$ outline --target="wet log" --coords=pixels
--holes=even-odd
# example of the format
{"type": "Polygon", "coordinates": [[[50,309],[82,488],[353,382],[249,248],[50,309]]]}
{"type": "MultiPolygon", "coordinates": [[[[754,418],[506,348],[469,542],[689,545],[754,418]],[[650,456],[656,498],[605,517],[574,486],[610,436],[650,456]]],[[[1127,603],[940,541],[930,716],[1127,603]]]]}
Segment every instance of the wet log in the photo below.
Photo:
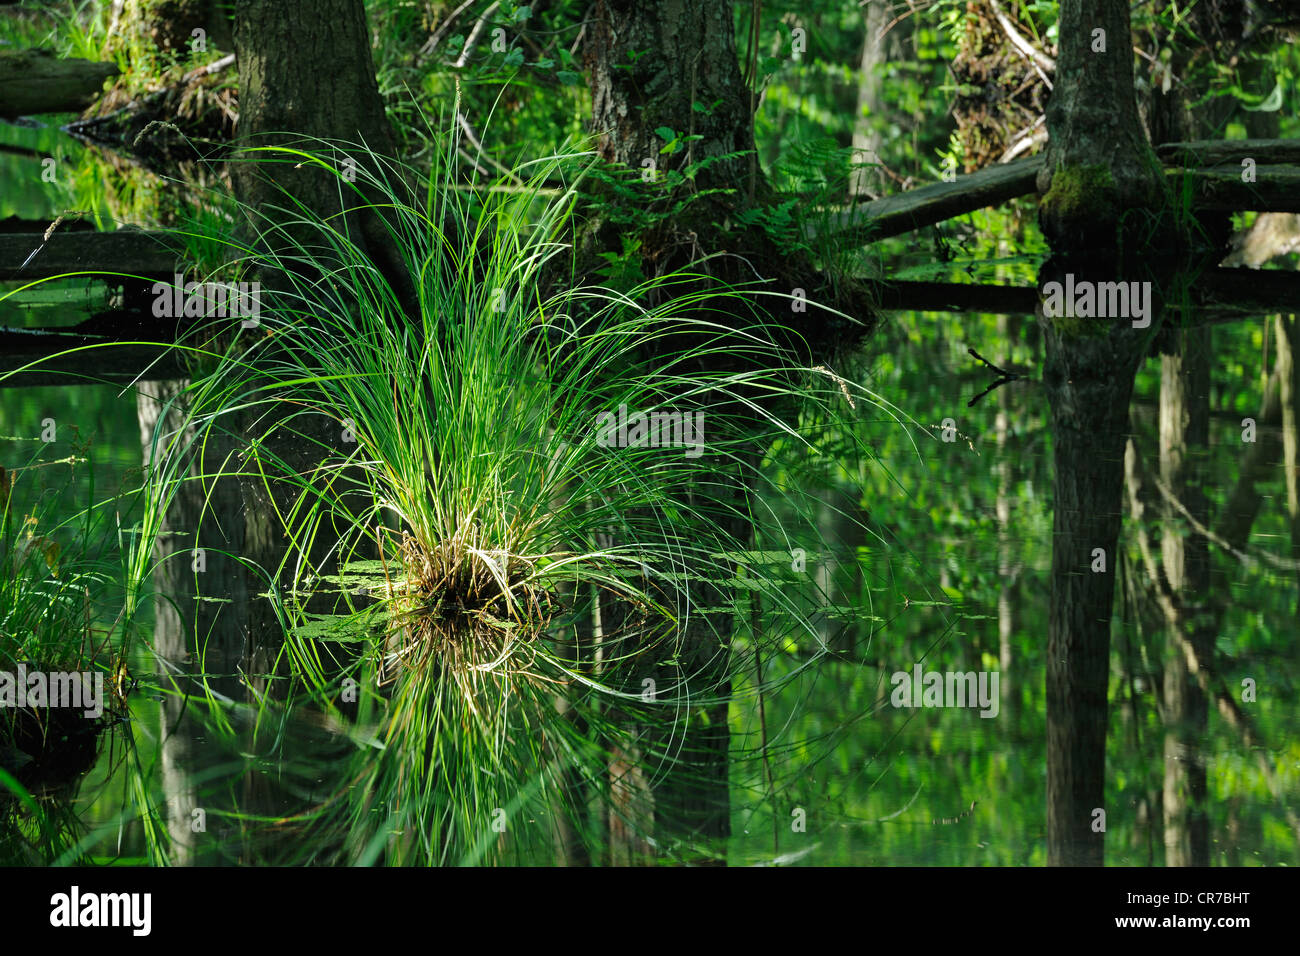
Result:
{"type": "MultiPolygon", "coordinates": [[[[1241,211],[1300,212],[1300,140],[1237,140],[1220,142],[1200,141],[1165,143],[1157,151],[1176,190],[1175,177],[1194,176],[1192,203],[1196,209],[1211,212],[1241,211]],[[1243,159],[1254,160],[1253,182],[1242,182],[1243,159]]],[[[1044,161],[1041,155],[957,176],[956,181],[933,183],[832,214],[804,226],[804,236],[810,240],[834,236],[859,239],[868,242],[909,232],[1036,191],[1036,176],[1044,161]]]]}
{"type": "Polygon", "coordinates": [[[108,383],[122,385],[138,381],[151,381],[178,378],[187,375],[183,353],[160,344],[134,342],[116,343],[101,337],[71,334],[61,330],[34,330],[0,329],[0,389],[48,385],[61,386],[108,383]]]}
{"type": "Polygon", "coordinates": [[[121,72],[115,64],[68,58],[59,58],[39,49],[15,52],[0,52],[0,117],[8,118],[46,113],[79,112],[92,103],[102,90],[105,81],[121,72]]]}
{"type": "Polygon", "coordinates": [[[73,273],[100,275],[127,275],[149,277],[168,277],[177,271],[175,267],[179,259],[175,237],[167,233],[125,229],[114,232],[64,232],[61,227],[46,240],[42,234],[23,233],[11,234],[0,233],[0,280],[41,279],[73,273]]]}
{"type": "Polygon", "coordinates": [[[1158,158],[1167,165],[1181,165],[1195,167],[1210,167],[1227,164],[1240,168],[1242,160],[1249,159],[1260,165],[1300,163],[1300,140],[1266,139],[1245,139],[1241,140],[1228,140],[1173,142],[1162,144],[1156,148],[1158,158]]]}
{"type": "Polygon", "coordinates": [[[809,223],[804,229],[806,238],[832,235],[853,236],[870,241],[897,235],[1034,192],[1037,174],[1044,161],[1042,155],[995,166],[957,177],[957,181],[933,183],[867,203],[855,209],[831,214],[827,222],[809,223]]]}
{"type": "Polygon", "coordinates": [[[1188,175],[1192,180],[1191,204],[1196,210],[1212,212],[1255,211],[1262,212],[1300,212],[1300,165],[1259,165],[1253,168],[1251,181],[1243,181],[1243,169],[1239,166],[1226,165],[1214,168],[1190,170],[1169,170],[1171,179],[1188,175]]]}
{"type": "MultiPolygon", "coordinates": [[[[1300,273],[1292,271],[1216,268],[1207,270],[1194,279],[1190,301],[1169,300],[1163,304],[1167,311],[1180,315],[1175,321],[1179,326],[1226,323],[1280,311],[1292,312],[1300,309],[1300,273]]],[[[991,314],[1034,314],[1041,296],[1040,290],[1033,286],[1007,286],[987,284],[904,281],[888,281],[875,287],[879,308],[886,311],[975,312],[991,314]]]]}

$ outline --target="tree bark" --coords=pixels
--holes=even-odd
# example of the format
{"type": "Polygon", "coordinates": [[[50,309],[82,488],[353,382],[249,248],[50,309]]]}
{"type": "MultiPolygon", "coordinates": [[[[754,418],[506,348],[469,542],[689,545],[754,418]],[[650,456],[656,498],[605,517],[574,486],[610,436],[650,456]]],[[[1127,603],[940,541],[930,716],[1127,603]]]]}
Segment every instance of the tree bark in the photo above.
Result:
{"type": "MultiPolygon", "coordinates": [[[[1209,860],[1206,772],[1202,745],[1208,714],[1206,697],[1189,669],[1182,645],[1191,640],[1201,658],[1208,660],[1213,648],[1214,633],[1207,616],[1193,613],[1175,632],[1168,634],[1164,678],[1165,726],[1164,811],[1166,859],[1167,866],[1208,866],[1209,860]]],[[[1209,423],[1210,331],[1203,328],[1181,332],[1176,354],[1162,356],[1160,431],[1160,471],[1163,482],[1203,525],[1208,525],[1208,502],[1203,487],[1209,423]]],[[[1196,609],[1210,592],[1209,544],[1204,537],[1191,533],[1177,508],[1165,501],[1162,562],[1170,590],[1179,595],[1186,609],[1196,609]]]]}
{"type": "MultiPolygon", "coordinates": [[[[1011,390],[1005,387],[998,390],[995,423],[995,438],[998,457],[995,469],[997,485],[995,508],[997,523],[997,557],[999,585],[997,603],[1000,692],[1014,727],[1019,721],[1022,695],[1016,683],[1012,642],[1016,624],[1015,601],[1019,572],[1015,554],[1015,542],[1012,536],[1011,511],[1016,474],[1010,435],[1010,415],[1013,398],[1011,390]]],[[[1019,320],[1002,314],[997,319],[998,340],[1011,344],[1019,338],[1019,320]]]]}
{"type": "MultiPolygon", "coordinates": [[[[885,0],[872,0],[865,5],[865,34],[859,67],[857,111],[853,127],[852,145],[855,153],[855,162],[873,164],[881,163],[880,151],[882,139],[878,124],[877,114],[884,108],[883,81],[877,68],[887,62],[887,37],[881,34],[888,23],[887,8],[885,0]]],[[[850,192],[852,196],[879,193],[883,179],[880,170],[867,165],[855,167],[850,178],[850,192]]]]}
{"type": "MultiPolygon", "coordinates": [[[[1104,808],[1110,632],[1121,513],[1128,410],[1136,370],[1148,346],[1147,335],[1122,317],[1083,321],[1085,327],[1040,315],[1046,350],[1043,380],[1051,408],[1054,443],[1054,531],[1046,685],[1048,746],[1048,865],[1101,865],[1104,860],[1104,808]]],[[[1135,227],[1141,210],[1161,211],[1163,174],[1141,126],[1134,96],[1128,0],[1066,0],[1061,4],[1056,82],[1047,113],[1049,140],[1046,162],[1037,182],[1043,193],[1038,220],[1054,251],[1039,280],[1060,279],[1068,270],[1086,281],[1115,281],[1133,269],[1133,256],[1142,252],[1125,242],[1135,233],[1121,228],[1122,220],[1135,227]]]]}
{"type": "Polygon", "coordinates": [[[1048,865],[1102,865],[1104,842],[1095,811],[1104,809],[1110,631],[1121,507],[1128,405],[1141,352],[1123,332],[1085,341],[1072,341],[1045,320],[1048,389],[1054,445],[1054,519],[1046,683],[1048,764],[1048,865]]]}
{"type": "MultiPolygon", "coordinates": [[[[634,0],[598,0],[587,56],[591,72],[593,129],[600,135],[598,148],[603,159],[638,170],[651,168],[660,173],[706,159],[718,160],[696,180],[700,189],[747,184],[751,177],[750,158],[733,154],[754,149],[750,96],[742,81],[737,62],[731,3],[720,0],[690,0],[678,3],[647,4],[634,0]],[[676,153],[660,155],[666,141],[655,132],[661,127],[704,137],[676,153]]],[[[708,203],[723,212],[732,204],[718,197],[708,203]]]]}
{"type": "MultiPolygon", "coordinates": [[[[1295,317],[1278,314],[1274,318],[1282,423],[1283,462],[1287,513],[1290,538],[1290,558],[1300,561],[1300,392],[1297,388],[1298,371],[1295,362],[1297,335],[1295,317]]],[[[1300,583],[1300,568],[1296,577],[1300,583]]],[[[1300,615],[1300,602],[1296,612],[1300,615]]]]}
{"type": "Polygon", "coordinates": [[[196,50],[196,43],[200,38],[205,49],[229,49],[233,43],[231,18],[222,0],[115,0],[110,36],[130,37],[160,52],[174,54],[182,60],[196,50]],[[196,38],[196,29],[203,32],[196,38]]]}
{"type": "Polygon", "coordinates": [[[1129,0],[1063,0],[1060,10],[1056,83],[1046,113],[1049,138],[1046,162],[1037,179],[1042,194],[1038,219],[1055,255],[1085,255],[1097,248],[1114,249],[1122,215],[1132,228],[1138,227],[1136,211],[1160,209],[1162,172],[1140,122],[1133,83],[1129,0]]]}
{"type": "MultiPolygon", "coordinates": [[[[237,133],[246,145],[291,145],[314,152],[326,147],[317,140],[340,141],[340,152],[362,163],[370,162],[360,143],[379,155],[392,156],[395,139],[378,90],[364,7],[360,0],[279,0],[275,3],[241,0],[237,8],[236,40],[240,75],[240,116],[237,133]]],[[[237,191],[243,201],[259,209],[283,204],[286,191],[322,218],[344,211],[337,178],[325,171],[291,161],[276,165],[274,180],[254,163],[238,162],[234,170],[237,191]]],[[[388,243],[381,232],[365,232],[379,255],[388,243]]],[[[350,216],[349,225],[356,226],[359,220],[350,216]]]]}

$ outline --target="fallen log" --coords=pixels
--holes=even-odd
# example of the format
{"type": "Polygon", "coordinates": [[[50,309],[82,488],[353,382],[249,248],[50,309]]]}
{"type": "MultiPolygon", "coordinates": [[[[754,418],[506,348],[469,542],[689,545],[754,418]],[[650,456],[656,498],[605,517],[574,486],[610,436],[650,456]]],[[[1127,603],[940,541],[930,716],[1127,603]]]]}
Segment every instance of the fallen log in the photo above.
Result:
{"type": "Polygon", "coordinates": [[[1260,165],[1300,163],[1300,140],[1264,139],[1244,139],[1240,140],[1225,140],[1176,142],[1166,143],[1156,147],[1157,156],[1165,165],[1180,165],[1196,167],[1211,167],[1224,164],[1229,164],[1240,168],[1242,160],[1249,159],[1260,165]]]}
{"type": "Polygon", "coordinates": [[[0,389],[48,385],[60,386],[109,383],[118,385],[183,377],[187,375],[182,352],[162,345],[144,342],[112,342],[99,337],[64,333],[59,330],[44,331],[0,329],[0,389]]]}
{"type": "Polygon", "coordinates": [[[1242,180],[1243,169],[1238,166],[1226,166],[1191,170],[1172,169],[1168,171],[1171,179],[1184,176],[1192,178],[1191,204],[1196,210],[1227,213],[1238,211],[1281,212],[1300,212],[1300,165],[1259,165],[1254,168],[1252,180],[1248,182],[1242,180]]]}
{"type": "Polygon", "coordinates": [[[39,49],[15,52],[0,52],[0,117],[9,118],[46,113],[79,112],[92,103],[102,90],[105,81],[121,72],[115,64],[68,58],[59,58],[39,49]]]}
{"type": "Polygon", "coordinates": [[[123,228],[114,232],[71,232],[55,231],[47,241],[41,233],[0,234],[0,280],[44,279],[71,273],[88,273],[94,275],[128,275],[150,277],[168,277],[178,271],[175,267],[180,257],[176,237],[166,232],[154,232],[123,228]]]}
{"type": "Polygon", "coordinates": [[[831,214],[827,222],[807,223],[803,233],[810,239],[832,235],[853,236],[871,241],[897,235],[1034,192],[1036,177],[1044,161],[1042,155],[991,167],[961,176],[954,182],[933,183],[867,203],[855,209],[831,214]]]}
{"type": "Polygon", "coordinates": [[[885,281],[875,287],[879,309],[890,311],[972,311],[991,314],[1033,314],[1040,297],[1038,289],[1034,287],[911,281],[885,281]]]}
{"type": "MultiPolygon", "coordinates": [[[[1210,212],[1252,211],[1269,212],[1300,212],[1300,140],[1237,140],[1221,142],[1199,141],[1167,143],[1157,149],[1175,189],[1179,186],[1174,177],[1193,176],[1192,203],[1195,209],[1210,212]],[[1242,159],[1254,159],[1254,182],[1242,182],[1242,159]]],[[[958,176],[955,181],[933,183],[844,210],[807,223],[802,231],[808,241],[837,236],[869,242],[919,229],[1036,191],[1036,178],[1044,160],[1041,155],[958,176]]]]}
{"type": "MultiPolygon", "coordinates": [[[[1180,326],[1227,323],[1269,313],[1300,311],[1300,271],[1215,268],[1204,271],[1193,279],[1188,302],[1173,298],[1164,300],[1164,309],[1183,316],[1177,321],[1180,326]]],[[[875,286],[878,308],[887,311],[944,311],[1034,315],[1041,297],[1040,290],[1033,286],[1008,286],[985,284],[906,281],[886,281],[875,286]]]]}

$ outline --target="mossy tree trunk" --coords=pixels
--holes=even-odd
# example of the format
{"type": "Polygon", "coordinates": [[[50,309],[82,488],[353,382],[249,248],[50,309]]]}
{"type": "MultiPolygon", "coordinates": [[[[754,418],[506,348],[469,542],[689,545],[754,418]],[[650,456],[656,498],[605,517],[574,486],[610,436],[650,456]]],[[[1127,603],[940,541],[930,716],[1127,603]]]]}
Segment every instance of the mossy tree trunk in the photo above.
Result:
{"type": "MultiPolygon", "coordinates": [[[[732,20],[732,4],[721,0],[690,0],[680,3],[648,4],[633,0],[598,0],[588,52],[593,100],[593,129],[600,134],[599,149],[603,159],[639,170],[653,168],[658,174],[709,158],[715,159],[754,148],[749,92],[740,77],[732,20]],[[655,130],[666,127],[680,133],[704,137],[683,150],[662,156],[660,150],[667,144],[655,130]]],[[[731,155],[700,174],[700,189],[748,184],[751,166],[748,156],[731,155]]],[[[720,195],[710,202],[714,212],[724,212],[733,203],[720,195]]]]}
{"type": "Polygon", "coordinates": [[[197,49],[230,49],[233,44],[232,0],[116,0],[113,6],[112,27],[111,33],[135,41],[164,55],[169,54],[183,60],[197,49]]]}
{"type": "Polygon", "coordinates": [[[1056,255],[1087,254],[1091,249],[1114,250],[1120,215],[1129,214],[1130,221],[1143,210],[1158,210],[1162,203],[1162,170],[1141,124],[1134,95],[1129,4],[1126,0],[1063,0],[1060,10],[1056,83],[1046,113],[1049,138],[1046,163],[1038,179],[1039,192],[1046,193],[1039,205],[1039,223],[1056,255]]]}
{"type": "MultiPolygon", "coordinates": [[[[1104,861],[1105,755],[1107,732],[1110,629],[1120,524],[1128,409],[1135,373],[1146,351],[1148,332],[1119,317],[1070,323],[1042,316],[1046,350],[1043,381],[1050,405],[1054,445],[1054,526],[1046,685],[1048,736],[1048,862],[1053,865],[1099,865],[1104,861]]],[[[1133,254],[1134,227],[1145,212],[1161,212],[1161,171],[1140,124],[1133,88],[1128,0],[1066,0],[1061,4],[1058,71],[1046,118],[1050,136],[1047,161],[1038,184],[1045,191],[1038,217],[1054,253],[1039,279],[1059,279],[1068,271],[1092,281],[1119,281],[1126,266],[1120,249],[1133,254]]]]}
{"type": "MultiPolygon", "coordinates": [[[[704,271],[721,282],[749,282],[759,275],[772,281],[771,289],[788,293],[799,287],[811,302],[835,307],[854,318],[848,322],[811,306],[804,314],[778,308],[774,317],[798,334],[790,339],[810,358],[823,359],[862,339],[875,324],[871,301],[863,286],[848,278],[818,271],[807,252],[781,247],[760,227],[736,228],[732,217],[739,211],[769,202],[774,196],[757,158],[752,117],[758,98],[742,78],[733,26],[733,4],[727,0],[686,0],[676,3],[644,3],[637,0],[598,0],[586,50],[593,104],[592,127],[598,138],[598,151],[605,161],[623,165],[646,180],[644,211],[652,222],[640,234],[644,274],[657,275],[723,249],[732,255],[709,264],[704,271]],[[670,172],[688,174],[690,179],[668,194],[656,186],[670,172]],[[679,145],[664,153],[666,130],[678,136],[679,145]],[[680,199],[699,196],[673,213],[668,212],[680,199]]],[[[584,237],[587,250],[621,252],[625,227],[597,221],[584,237]]]]}

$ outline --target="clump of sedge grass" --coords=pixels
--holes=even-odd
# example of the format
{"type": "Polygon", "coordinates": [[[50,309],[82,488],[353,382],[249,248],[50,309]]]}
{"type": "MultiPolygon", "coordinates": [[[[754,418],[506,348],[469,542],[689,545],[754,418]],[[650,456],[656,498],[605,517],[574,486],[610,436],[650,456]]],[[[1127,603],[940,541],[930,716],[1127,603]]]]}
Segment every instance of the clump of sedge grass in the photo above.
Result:
{"type": "MultiPolygon", "coordinates": [[[[762,455],[774,447],[811,448],[797,428],[799,401],[838,402],[844,387],[795,363],[762,303],[784,295],[764,288],[720,287],[701,269],[656,278],[623,294],[573,283],[551,289],[544,276],[569,254],[578,153],[514,171],[527,186],[506,193],[467,187],[456,174],[451,138],[424,177],[359,147],[340,144],[260,149],[259,162],[315,165],[335,176],[341,195],[361,207],[377,196],[416,302],[413,310],[340,218],[323,221],[290,195],[282,208],[247,212],[264,226],[241,263],[284,278],[263,300],[262,320],[190,392],[195,439],[172,447],[173,457],[197,453],[205,434],[235,413],[266,422],[228,473],[293,490],[278,516],[290,544],[268,576],[286,626],[288,659],[319,705],[337,712],[345,683],[364,688],[355,718],[366,729],[348,785],[320,808],[321,820],[343,834],[337,862],[469,862],[551,843],[523,822],[535,815],[605,840],[635,778],[642,791],[717,775],[716,746],[699,742],[724,724],[732,669],[730,648],[739,595],[754,590],[770,608],[789,610],[789,628],[814,632],[788,581],[756,576],[741,559],[762,509],[783,514],[793,541],[813,523],[762,455]],[[357,607],[337,625],[349,645],[364,633],[366,652],[353,658],[306,625],[309,592],[363,555],[378,555],[382,571],[373,606],[357,607]],[[601,415],[659,410],[702,425],[697,447],[608,443],[601,415]],[[356,182],[334,161],[343,149],[360,158],[356,182]],[[611,768],[635,761],[635,774],[614,780],[611,768]]],[[[169,465],[159,500],[186,469],[169,465]]],[[[618,826],[642,826],[628,810],[618,826]]]]}

